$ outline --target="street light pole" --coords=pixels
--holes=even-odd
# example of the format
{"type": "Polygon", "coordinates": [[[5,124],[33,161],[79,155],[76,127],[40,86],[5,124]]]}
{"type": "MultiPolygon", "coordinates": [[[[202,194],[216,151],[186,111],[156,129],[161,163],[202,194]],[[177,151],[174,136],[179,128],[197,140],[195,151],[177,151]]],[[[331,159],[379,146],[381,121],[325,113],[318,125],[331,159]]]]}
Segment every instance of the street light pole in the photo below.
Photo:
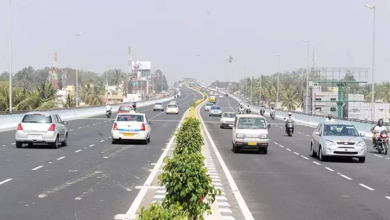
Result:
{"type": "Polygon", "coordinates": [[[9,84],[9,112],[12,113],[12,108],[13,110],[12,103],[12,66],[13,52],[12,43],[13,45],[12,38],[13,33],[12,24],[12,0],[10,0],[10,61],[9,84]]]}
{"type": "Polygon", "coordinates": [[[307,64],[306,81],[306,87],[305,104],[305,112],[307,115],[308,111],[308,104],[309,97],[308,99],[309,93],[309,80],[310,64],[310,44],[309,40],[304,39],[304,40],[302,41],[307,43],[307,64]]]}
{"type": "Polygon", "coordinates": [[[262,75],[260,75],[260,92],[259,93],[260,97],[259,101],[260,99],[260,103],[259,103],[261,107],[262,105],[262,75]]]}
{"type": "Polygon", "coordinates": [[[251,83],[251,97],[250,104],[252,104],[253,98],[253,84],[254,76],[252,76],[251,83]]]}
{"type": "MultiPolygon", "coordinates": [[[[79,92],[78,77],[78,70],[76,66],[76,89],[75,87],[76,93],[76,107],[80,106],[79,105],[79,92]]],[[[82,35],[81,31],[80,33],[76,33],[76,39],[77,39],[82,35]]]]}
{"type": "MultiPolygon", "coordinates": [[[[227,59],[230,65],[230,73],[232,77],[233,75],[232,76],[233,69],[232,65],[233,57],[234,56],[229,56],[225,58],[226,61],[227,59]]],[[[225,83],[225,85],[226,89],[225,87],[227,94],[229,90],[229,84],[230,86],[229,79],[229,73],[227,73],[227,87],[225,83]]]]}
{"type": "Polygon", "coordinates": [[[278,54],[276,54],[277,60],[277,97],[276,104],[276,108],[278,107],[279,99],[279,76],[280,60],[280,55],[278,54]]]}
{"type": "Polygon", "coordinates": [[[365,5],[365,7],[366,7],[373,10],[373,30],[372,49],[372,80],[371,101],[371,121],[374,121],[375,119],[375,107],[374,109],[375,104],[375,100],[374,96],[375,90],[374,73],[375,67],[375,26],[376,10],[376,6],[369,5],[365,5]]]}

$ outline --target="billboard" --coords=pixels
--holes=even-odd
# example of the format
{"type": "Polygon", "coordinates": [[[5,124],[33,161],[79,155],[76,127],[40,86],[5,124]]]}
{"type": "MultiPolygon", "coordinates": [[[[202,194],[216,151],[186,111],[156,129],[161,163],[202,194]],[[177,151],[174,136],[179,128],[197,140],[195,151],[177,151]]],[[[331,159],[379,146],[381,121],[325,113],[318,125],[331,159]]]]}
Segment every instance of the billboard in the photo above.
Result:
{"type": "Polygon", "coordinates": [[[151,70],[151,62],[149,61],[132,61],[132,70],[151,70]]]}

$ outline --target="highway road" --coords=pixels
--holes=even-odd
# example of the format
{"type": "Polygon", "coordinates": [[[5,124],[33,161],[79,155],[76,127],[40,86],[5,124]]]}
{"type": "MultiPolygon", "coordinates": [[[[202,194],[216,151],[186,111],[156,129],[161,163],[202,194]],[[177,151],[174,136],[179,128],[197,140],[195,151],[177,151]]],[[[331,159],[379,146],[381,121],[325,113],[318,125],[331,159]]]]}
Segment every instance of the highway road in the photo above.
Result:
{"type": "Polygon", "coordinates": [[[144,112],[153,123],[151,141],[148,145],[133,143],[111,144],[110,133],[112,121],[107,119],[104,115],[96,117],[70,121],[68,125],[69,137],[68,146],[57,149],[51,149],[46,146],[35,146],[31,148],[16,149],[14,142],[15,131],[0,132],[0,219],[9,220],[98,220],[107,219],[112,220],[117,213],[126,213],[138,192],[135,186],[142,185],[148,176],[153,163],[157,161],[180,120],[185,112],[193,101],[201,98],[200,94],[183,87],[181,97],[177,100],[181,110],[179,115],[167,115],[163,112],[153,112],[153,106],[139,108],[138,112],[144,112]]]}
{"type": "MultiPolygon", "coordinates": [[[[301,125],[295,125],[295,133],[291,138],[284,134],[284,121],[267,119],[272,125],[269,136],[271,140],[267,155],[248,152],[236,154],[232,152],[231,129],[219,129],[219,117],[210,117],[202,108],[201,115],[214,142],[244,199],[254,219],[265,220],[334,220],[338,219],[347,220],[375,220],[390,219],[390,174],[389,170],[390,157],[376,154],[369,141],[366,142],[369,151],[365,163],[360,163],[356,160],[346,159],[334,159],[324,162],[310,156],[309,149],[313,128],[301,125]]],[[[218,105],[222,107],[224,111],[235,111],[238,107],[238,102],[229,97],[218,98],[218,105]]]]}

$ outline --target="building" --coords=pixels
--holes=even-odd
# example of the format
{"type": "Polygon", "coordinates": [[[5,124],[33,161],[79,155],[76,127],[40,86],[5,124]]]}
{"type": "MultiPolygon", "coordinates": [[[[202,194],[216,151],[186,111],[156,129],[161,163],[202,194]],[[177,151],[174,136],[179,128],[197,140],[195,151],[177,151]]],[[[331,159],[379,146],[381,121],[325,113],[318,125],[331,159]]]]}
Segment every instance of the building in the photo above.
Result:
{"type": "Polygon", "coordinates": [[[73,85],[67,85],[65,89],[67,93],[65,94],[69,94],[74,96],[75,94],[75,86],[73,85]]]}

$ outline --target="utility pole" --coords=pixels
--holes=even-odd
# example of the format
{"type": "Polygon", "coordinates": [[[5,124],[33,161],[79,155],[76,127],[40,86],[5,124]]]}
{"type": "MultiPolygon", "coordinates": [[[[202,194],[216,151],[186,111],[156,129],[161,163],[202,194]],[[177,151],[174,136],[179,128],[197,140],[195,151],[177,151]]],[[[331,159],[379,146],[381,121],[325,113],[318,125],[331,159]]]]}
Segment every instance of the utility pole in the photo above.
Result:
{"type": "Polygon", "coordinates": [[[253,84],[254,76],[252,76],[251,83],[251,99],[250,103],[252,104],[253,100],[253,84]]]}
{"type": "Polygon", "coordinates": [[[259,96],[260,94],[260,100],[259,98],[260,102],[261,103],[259,103],[261,107],[262,105],[262,75],[260,75],[260,90],[259,94],[260,92],[259,96]]]}
{"type": "MultiPolygon", "coordinates": [[[[75,87],[76,93],[76,107],[79,107],[79,92],[78,77],[78,70],[76,66],[76,89],[75,87]]],[[[76,39],[77,39],[82,35],[81,31],[80,33],[76,33],[76,39]]]]}
{"type": "Polygon", "coordinates": [[[372,49],[372,78],[371,99],[371,121],[374,121],[375,119],[375,96],[374,98],[375,90],[374,72],[375,68],[375,26],[376,10],[376,6],[369,5],[365,5],[365,7],[366,7],[373,10],[373,30],[372,49]]]}
{"type": "Polygon", "coordinates": [[[306,80],[306,87],[305,104],[305,111],[306,115],[308,113],[309,97],[309,82],[310,66],[310,41],[305,39],[302,41],[307,43],[307,63],[306,80]]]}
{"type": "Polygon", "coordinates": [[[280,70],[279,72],[280,64],[280,55],[278,54],[276,55],[277,59],[277,91],[276,108],[278,107],[279,99],[279,74],[280,70]]]}
{"type": "Polygon", "coordinates": [[[9,84],[9,111],[11,114],[13,109],[12,102],[12,67],[13,51],[12,44],[13,44],[12,40],[13,36],[12,19],[12,0],[10,0],[10,35],[10,63],[9,84]]]}

